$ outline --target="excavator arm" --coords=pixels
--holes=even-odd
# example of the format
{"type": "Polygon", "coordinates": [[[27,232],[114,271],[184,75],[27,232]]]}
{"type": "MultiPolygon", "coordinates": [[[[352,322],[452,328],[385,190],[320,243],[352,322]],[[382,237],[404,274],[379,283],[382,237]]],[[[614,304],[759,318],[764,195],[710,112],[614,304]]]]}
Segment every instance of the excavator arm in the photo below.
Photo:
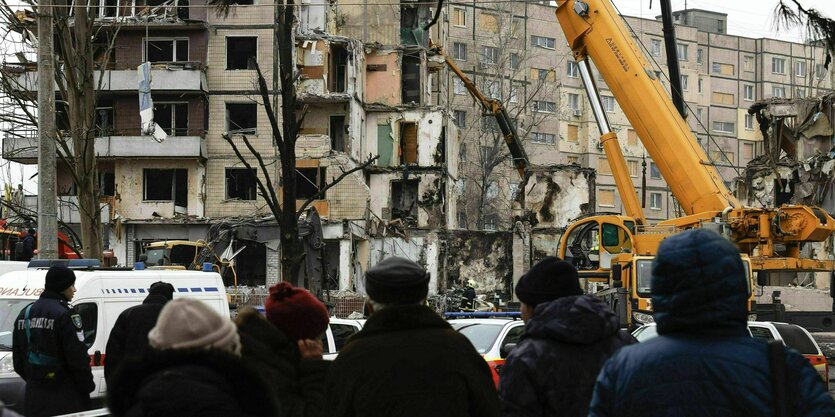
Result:
{"type": "Polygon", "coordinates": [[[496,120],[505,142],[510,152],[514,166],[521,177],[524,179],[529,165],[529,161],[526,153],[518,137],[515,125],[502,104],[497,100],[488,97],[484,95],[458,66],[445,52],[442,47],[433,44],[431,48],[434,52],[444,57],[446,64],[461,80],[470,94],[481,106],[485,112],[491,114],[496,120]]]}

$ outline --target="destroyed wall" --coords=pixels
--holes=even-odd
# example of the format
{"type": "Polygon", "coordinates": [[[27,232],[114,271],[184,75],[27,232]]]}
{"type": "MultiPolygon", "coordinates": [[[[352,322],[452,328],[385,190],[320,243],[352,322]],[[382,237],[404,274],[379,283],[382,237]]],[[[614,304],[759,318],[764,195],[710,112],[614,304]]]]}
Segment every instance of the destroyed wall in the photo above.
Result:
{"type": "Polygon", "coordinates": [[[380,104],[388,106],[395,106],[401,104],[401,61],[400,52],[393,50],[378,50],[366,54],[365,86],[364,97],[365,102],[371,104],[380,104]]]}
{"type": "Polygon", "coordinates": [[[116,212],[122,219],[142,219],[171,218],[177,215],[204,217],[204,204],[206,184],[206,170],[198,161],[170,160],[123,160],[115,166],[116,199],[116,212]],[[170,198],[164,200],[159,197],[170,198]]]}
{"type": "Polygon", "coordinates": [[[594,211],[595,203],[595,170],[574,165],[559,165],[554,167],[542,168],[536,168],[532,170],[532,175],[524,189],[524,209],[518,202],[514,203],[514,217],[528,219],[535,228],[566,228],[571,220],[594,211]]]}
{"type": "Polygon", "coordinates": [[[512,279],[512,263],[513,257],[512,232],[492,232],[462,231],[447,231],[442,235],[445,242],[443,253],[446,260],[446,288],[462,288],[466,286],[468,280],[474,279],[476,292],[480,294],[494,292],[511,293],[512,279]]]}
{"type": "Polygon", "coordinates": [[[375,164],[380,167],[396,167],[406,164],[412,164],[421,167],[440,167],[444,165],[447,154],[445,139],[445,113],[437,109],[426,109],[395,112],[371,112],[366,114],[366,143],[365,154],[380,155],[380,159],[375,164]]]}
{"type": "Polygon", "coordinates": [[[428,172],[418,173],[396,172],[385,172],[383,173],[372,173],[369,180],[370,196],[370,208],[372,215],[386,223],[398,219],[403,223],[398,229],[435,229],[444,227],[446,219],[444,208],[445,200],[444,195],[445,179],[441,173],[428,172]]]}
{"type": "Polygon", "coordinates": [[[387,45],[395,45],[400,44],[400,30],[401,24],[400,9],[387,0],[365,0],[360,8],[354,0],[336,0],[332,13],[328,15],[328,20],[333,22],[334,33],[343,36],[360,40],[367,43],[376,42],[387,45]]]}

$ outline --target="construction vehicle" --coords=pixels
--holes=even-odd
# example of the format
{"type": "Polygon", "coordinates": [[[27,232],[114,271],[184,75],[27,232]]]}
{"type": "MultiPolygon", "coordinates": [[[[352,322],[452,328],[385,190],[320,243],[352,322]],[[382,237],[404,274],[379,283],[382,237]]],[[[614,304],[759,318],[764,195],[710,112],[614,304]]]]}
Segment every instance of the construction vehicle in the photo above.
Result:
{"type": "Polygon", "coordinates": [[[447,65],[463,83],[466,89],[471,95],[481,106],[484,112],[495,117],[498,126],[511,155],[514,166],[522,179],[525,179],[530,162],[518,136],[515,124],[500,101],[488,97],[484,95],[458,66],[453,59],[448,56],[441,46],[432,43],[429,48],[438,55],[443,56],[447,65]]]}
{"type": "Polygon", "coordinates": [[[833,271],[835,262],[801,257],[801,245],[810,242],[820,242],[830,237],[835,229],[835,220],[820,207],[789,205],[771,208],[744,208],[731,193],[668,95],[653,69],[638,48],[610,0],[557,0],[556,17],[573,52],[601,137],[600,141],[612,170],[626,215],[593,215],[578,220],[570,225],[560,240],[558,256],[571,261],[578,267],[579,275],[591,282],[606,282],[609,288],[598,293],[619,313],[622,325],[642,324],[653,320],[648,281],[650,264],[662,240],[686,229],[706,228],[716,231],[737,245],[752,270],[770,278],[769,272],[833,271]],[[594,63],[686,215],[650,225],[646,221],[617,138],[608,121],[591,72],[590,59],[594,63]]]}

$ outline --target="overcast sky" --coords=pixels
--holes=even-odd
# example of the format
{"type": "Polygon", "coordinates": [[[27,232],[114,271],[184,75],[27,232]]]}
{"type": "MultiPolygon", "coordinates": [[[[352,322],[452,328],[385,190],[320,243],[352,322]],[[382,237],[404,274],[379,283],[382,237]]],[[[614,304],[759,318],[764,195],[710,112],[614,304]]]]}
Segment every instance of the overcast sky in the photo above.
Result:
{"type": "MultiPolygon", "coordinates": [[[[671,0],[673,11],[686,8],[695,8],[721,12],[728,14],[728,34],[757,38],[764,37],[785,39],[795,41],[802,41],[803,37],[801,31],[785,32],[777,33],[773,27],[773,11],[779,0],[671,0]]],[[[647,18],[653,18],[661,13],[660,0],[612,0],[622,14],[647,18]]],[[[826,16],[835,19],[835,0],[798,0],[807,9],[816,8],[826,16]]],[[[787,4],[793,5],[792,0],[786,0],[787,4]]]]}

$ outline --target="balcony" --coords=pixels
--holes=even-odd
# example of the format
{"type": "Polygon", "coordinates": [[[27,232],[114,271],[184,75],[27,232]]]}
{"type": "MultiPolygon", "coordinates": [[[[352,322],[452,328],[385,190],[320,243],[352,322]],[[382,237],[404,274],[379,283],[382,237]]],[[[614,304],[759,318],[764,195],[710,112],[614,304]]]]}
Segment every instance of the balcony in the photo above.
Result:
{"type": "MultiPolygon", "coordinates": [[[[151,92],[204,92],[208,91],[205,69],[205,65],[199,62],[171,62],[152,64],[151,77],[151,92]]],[[[138,91],[138,72],[133,68],[132,70],[115,70],[95,71],[94,76],[94,82],[97,87],[101,81],[101,91],[122,92],[138,91]]],[[[11,80],[16,80],[18,91],[27,91],[36,92],[38,84],[36,65],[7,63],[3,65],[2,74],[11,80]]]]}
{"type": "MultiPolygon", "coordinates": [[[[146,159],[172,159],[195,158],[202,159],[207,156],[205,138],[199,135],[189,136],[170,136],[161,143],[157,143],[151,136],[125,136],[102,136],[96,138],[95,149],[98,158],[113,159],[141,158],[146,159]]],[[[7,132],[2,144],[2,155],[4,159],[25,164],[32,164],[37,163],[38,152],[37,145],[37,132],[33,131],[19,133],[7,132]]],[[[68,146],[72,148],[71,140],[68,146]]]]}

